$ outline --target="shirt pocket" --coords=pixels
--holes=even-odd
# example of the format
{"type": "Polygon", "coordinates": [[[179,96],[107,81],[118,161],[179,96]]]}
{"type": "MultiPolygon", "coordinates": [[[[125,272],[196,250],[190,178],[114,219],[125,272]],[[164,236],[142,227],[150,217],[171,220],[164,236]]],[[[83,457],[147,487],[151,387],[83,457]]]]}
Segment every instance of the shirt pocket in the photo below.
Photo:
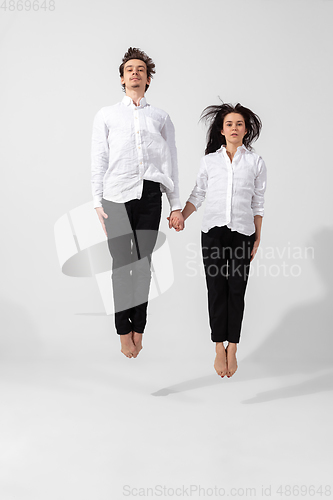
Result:
{"type": "Polygon", "coordinates": [[[238,189],[254,190],[254,174],[251,168],[247,169],[242,169],[234,174],[234,181],[238,189]]]}

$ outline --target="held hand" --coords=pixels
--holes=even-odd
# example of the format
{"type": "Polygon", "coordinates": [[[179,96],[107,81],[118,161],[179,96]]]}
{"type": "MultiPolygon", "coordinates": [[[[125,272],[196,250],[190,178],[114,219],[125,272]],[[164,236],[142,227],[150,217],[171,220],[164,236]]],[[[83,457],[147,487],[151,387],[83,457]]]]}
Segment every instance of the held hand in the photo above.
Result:
{"type": "MultiPolygon", "coordinates": [[[[176,219],[173,219],[172,226],[170,227],[172,227],[178,232],[184,229],[185,225],[185,223],[182,223],[176,219]]],[[[170,217],[166,218],[169,220],[170,220],[170,217]]]]}
{"type": "Polygon", "coordinates": [[[177,232],[182,229],[180,227],[180,226],[178,222],[178,219],[174,218],[170,222],[171,217],[167,217],[167,219],[169,222],[169,228],[174,228],[177,232]]]}
{"type": "Polygon", "coordinates": [[[102,227],[105,234],[107,237],[107,234],[104,219],[108,218],[108,215],[105,213],[103,208],[102,207],[98,207],[96,208],[95,209],[97,214],[100,222],[101,222],[102,227]]]}
{"type": "Polygon", "coordinates": [[[184,219],[181,211],[180,210],[176,210],[171,212],[169,217],[167,218],[169,221],[169,228],[173,228],[172,227],[178,232],[184,229],[184,219]]]}
{"type": "Polygon", "coordinates": [[[254,258],[256,254],[260,243],[260,239],[256,239],[254,243],[253,248],[251,254],[251,259],[250,261],[251,263],[254,258]]]}

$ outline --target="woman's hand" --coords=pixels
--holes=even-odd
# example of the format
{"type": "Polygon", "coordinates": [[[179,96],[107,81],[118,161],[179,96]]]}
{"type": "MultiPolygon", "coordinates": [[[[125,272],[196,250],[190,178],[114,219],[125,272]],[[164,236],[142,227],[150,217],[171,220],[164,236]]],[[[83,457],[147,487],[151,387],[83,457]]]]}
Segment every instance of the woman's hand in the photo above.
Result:
{"type": "Polygon", "coordinates": [[[184,218],[182,213],[179,209],[175,211],[171,212],[169,217],[167,218],[169,221],[169,228],[173,228],[178,232],[184,229],[184,218]]]}

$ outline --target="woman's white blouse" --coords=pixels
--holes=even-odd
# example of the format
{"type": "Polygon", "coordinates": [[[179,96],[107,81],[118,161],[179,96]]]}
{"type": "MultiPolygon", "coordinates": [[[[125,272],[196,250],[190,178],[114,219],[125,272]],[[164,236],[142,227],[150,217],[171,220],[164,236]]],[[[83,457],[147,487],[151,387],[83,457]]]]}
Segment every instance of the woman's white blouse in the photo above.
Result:
{"type": "Polygon", "coordinates": [[[201,160],[200,167],[195,186],[188,200],[198,209],[206,198],[206,204],[202,224],[202,231],[206,233],[213,227],[226,225],[232,230],[249,236],[255,232],[254,215],[264,216],[264,195],[266,188],[267,173],[265,164],[262,158],[242,145],[237,150],[231,163],[224,145],[216,152],[204,156],[201,160]]]}

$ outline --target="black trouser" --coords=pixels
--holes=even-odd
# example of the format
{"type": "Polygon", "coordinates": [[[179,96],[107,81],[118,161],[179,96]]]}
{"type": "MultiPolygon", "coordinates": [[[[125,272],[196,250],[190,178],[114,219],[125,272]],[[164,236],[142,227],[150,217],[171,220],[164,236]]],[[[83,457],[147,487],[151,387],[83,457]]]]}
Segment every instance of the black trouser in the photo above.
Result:
{"type": "Polygon", "coordinates": [[[134,331],[143,334],[146,323],[148,299],[151,277],[151,256],[157,239],[162,207],[160,184],[149,180],[144,180],[143,185],[142,199],[134,199],[124,203],[117,203],[102,199],[102,206],[108,218],[104,219],[108,238],[108,244],[112,259],[112,281],[114,301],[116,332],[121,335],[134,331]]]}
{"type": "Polygon", "coordinates": [[[202,246],[202,252],[208,292],[208,306],[211,331],[211,338],[213,342],[219,342],[228,341],[232,343],[239,343],[244,307],[244,300],[250,265],[251,253],[255,239],[255,234],[248,236],[231,230],[226,226],[219,227],[215,226],[206,233],[202,232],[201,236],[202,246]]]}

